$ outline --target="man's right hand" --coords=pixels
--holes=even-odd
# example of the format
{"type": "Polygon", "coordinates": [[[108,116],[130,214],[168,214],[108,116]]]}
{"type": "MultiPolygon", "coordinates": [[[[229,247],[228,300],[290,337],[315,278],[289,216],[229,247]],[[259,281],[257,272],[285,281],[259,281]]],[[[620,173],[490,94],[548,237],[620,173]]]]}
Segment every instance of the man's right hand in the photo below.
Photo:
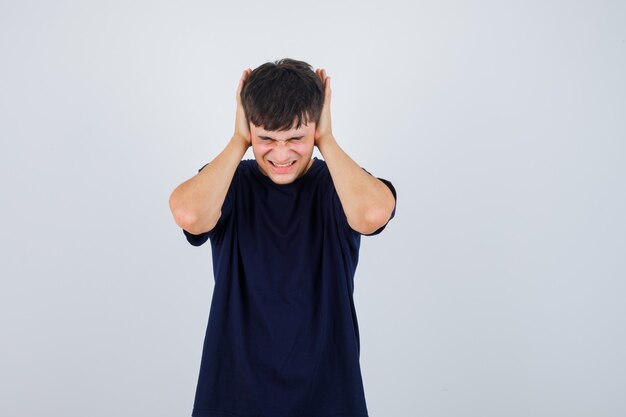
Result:
{"type": "Polygon", "coordinates": [[[241,92],[243,88],[244,83],[247,78],[252,71],[249,67],[248,69],[244,70],[237,89],[236,96],[237,107],[235,125],[234,136],[241,138],[248,147],[251,146],[251,136],[248,123],[242,103],[241,96],[241,92]]]}

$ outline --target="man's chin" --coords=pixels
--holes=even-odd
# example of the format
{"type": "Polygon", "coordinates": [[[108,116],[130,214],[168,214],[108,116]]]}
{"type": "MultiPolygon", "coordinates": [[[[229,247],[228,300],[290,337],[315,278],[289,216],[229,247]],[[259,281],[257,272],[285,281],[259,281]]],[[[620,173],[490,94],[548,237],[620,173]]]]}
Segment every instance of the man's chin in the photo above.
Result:
{"type": "Polygon", "coordinates": [[[296,179],[292,177],[286,178],[284,177],[286,176],[269,176],[269,177],[275,184],[284,185],[291,183],[296,179]]]}

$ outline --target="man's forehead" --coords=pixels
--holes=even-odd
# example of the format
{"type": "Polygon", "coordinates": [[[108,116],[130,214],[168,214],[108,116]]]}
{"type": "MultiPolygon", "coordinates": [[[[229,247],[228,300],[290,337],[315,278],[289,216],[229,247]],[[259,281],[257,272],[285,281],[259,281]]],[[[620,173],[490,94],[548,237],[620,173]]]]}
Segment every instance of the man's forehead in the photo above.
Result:
{"type": "Polygon", "coordinates": [[[258,134],[263,134],[269,136],[287,136],[299,133],[304,133],[308,130],[309,126],[303,123],[299,128],[292,127],[290,130],[284,131],[273,131],[267,130],[262,127],[254,125],[258,130],[258,134]]]}

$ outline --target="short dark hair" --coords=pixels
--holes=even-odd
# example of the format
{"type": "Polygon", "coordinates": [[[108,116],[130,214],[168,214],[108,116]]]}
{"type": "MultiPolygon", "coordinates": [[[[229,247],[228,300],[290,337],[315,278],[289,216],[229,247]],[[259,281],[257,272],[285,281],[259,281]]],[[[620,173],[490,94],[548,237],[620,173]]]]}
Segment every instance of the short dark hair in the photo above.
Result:
{"type": "Polygon", "coordinates": [[[289,58],[285,58],[274,62],[268,62],[259,66],[248,75],[241,92],[241,98],[247,121],[270,131],[287,131],[293,127],[297,129],[303,124],[308,124],[309,121],[319,122],[324,100],[324,88],[321,80],[308,63],[289,58]]]}

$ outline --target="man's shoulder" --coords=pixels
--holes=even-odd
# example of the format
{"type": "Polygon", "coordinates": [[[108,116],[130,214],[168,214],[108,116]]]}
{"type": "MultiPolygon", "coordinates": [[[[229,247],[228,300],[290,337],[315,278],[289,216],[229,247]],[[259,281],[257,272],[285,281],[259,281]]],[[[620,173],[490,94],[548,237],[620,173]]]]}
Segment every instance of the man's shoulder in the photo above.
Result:
{"type": "Polygon", "coordinates": [[[256,164],[256,160],[254,159],[243,159],[239,162],[238,169],[243,169],[248,170],[253,167],[253,164],[256,164]]]}
{"type": "Polygon", "coordinates": [[[254,159],[242,159],[239,163],[235,172],[236,177],[237,176],[248,176],[252,175],[254,170],[257,169],[256,166],[256,160],[254,159]]]}

